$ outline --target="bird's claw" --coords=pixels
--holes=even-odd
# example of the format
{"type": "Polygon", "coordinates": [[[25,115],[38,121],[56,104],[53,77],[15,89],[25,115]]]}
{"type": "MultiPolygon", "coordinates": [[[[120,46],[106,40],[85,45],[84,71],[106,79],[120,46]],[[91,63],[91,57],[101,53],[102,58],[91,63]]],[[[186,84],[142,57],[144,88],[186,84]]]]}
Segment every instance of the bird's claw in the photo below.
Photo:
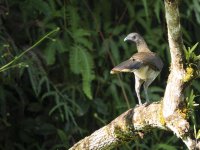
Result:
{"type": "Polygon", "coordinates": [[[143,104],[141,105],[147,106],[151,103],[148,101],[147,101],[143,104]]]}

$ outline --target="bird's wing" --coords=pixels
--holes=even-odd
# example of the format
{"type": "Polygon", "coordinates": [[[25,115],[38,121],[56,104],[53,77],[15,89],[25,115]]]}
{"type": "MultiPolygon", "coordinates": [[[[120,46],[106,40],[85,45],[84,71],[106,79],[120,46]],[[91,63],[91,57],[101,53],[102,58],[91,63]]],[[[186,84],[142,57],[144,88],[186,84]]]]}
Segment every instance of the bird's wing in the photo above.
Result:
{"type": "Polygon", "coordinates": [[[133,72],[133,70],[138,69],[142,66],[143,66],[143,63],[139,61],[136,61],[131,58],[131,59],[125,61],[116,66],[111,70],[111,74],[122,72],[133,72]]]}
{"type": "Polygon", "coordinates": [[[152,52],[139,52],[135,54],[131,57],[132,60],[141,62],[143,65],[147,65],[152,68],[152,69],[161,71],[163,66],[163,63],[159,56],[152,52]]]}

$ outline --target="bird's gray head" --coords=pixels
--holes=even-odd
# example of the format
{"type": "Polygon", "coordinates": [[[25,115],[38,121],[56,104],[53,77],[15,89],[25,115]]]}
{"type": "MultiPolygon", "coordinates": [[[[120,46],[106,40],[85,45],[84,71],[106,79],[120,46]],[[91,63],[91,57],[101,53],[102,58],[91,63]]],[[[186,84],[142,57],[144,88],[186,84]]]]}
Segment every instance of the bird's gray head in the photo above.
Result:
{"type": "Polygon", "coordinates": [[[143,38],[137,33],[132,33],[128,34],[124,40],[125,41],[132,41],[136,43],[136,44],[140,42],[141,41],[143,41],[143,38]]]}

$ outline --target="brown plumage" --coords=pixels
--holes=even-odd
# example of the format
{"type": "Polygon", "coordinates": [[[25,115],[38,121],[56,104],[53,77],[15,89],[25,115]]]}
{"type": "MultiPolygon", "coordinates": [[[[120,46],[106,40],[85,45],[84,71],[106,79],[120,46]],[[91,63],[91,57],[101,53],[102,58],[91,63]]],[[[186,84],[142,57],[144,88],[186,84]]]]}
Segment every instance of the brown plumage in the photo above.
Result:
{"type": "Polygon", "coordinates": [[[123,40],[125,41],[129,40],[135,42],[137,47],[138,53],[136,53],[129,59],[121,63],[115,67],[111,70],[111,74],[123,72],[133,72],[135,75],[135,89],[140,106],[142,104],[140,96],[140,88],[142,84],[143,84],[146,97],[146,101],[149,102],[148,94],[147,91],[148,87],[154,80],[158,75],[162,69],[163,65],[163,63],[159,56],[157,54],[150,51],[144,39],[137,33],[131,33],[123,40]]]}

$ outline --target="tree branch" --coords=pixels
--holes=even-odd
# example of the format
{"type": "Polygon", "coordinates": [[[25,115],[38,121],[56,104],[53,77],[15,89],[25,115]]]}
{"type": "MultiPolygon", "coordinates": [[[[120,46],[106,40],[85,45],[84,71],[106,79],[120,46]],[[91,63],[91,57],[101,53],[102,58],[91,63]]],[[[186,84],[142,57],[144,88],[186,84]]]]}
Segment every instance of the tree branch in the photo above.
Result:
{"type": "Polygon", "coordinates": [[[129,110],[118,117],[109,124],[98,130],[89,136],[80,141],[71,148],[71,150],[80,149],[84,149],[86,150],[91,149],[95,150],[100,149],[110,149],[119,145],[127,141],[132,140],[137,137],[142,137],[144,133],[154,128],[158,128],[167,130],[171,131],[177,135],[177,137],[181,138],[190,150],[196,149],[200,149],[200,142],[197,143],[196,139],[191,135],[189,131],[190,127],[189,123],[186,118],[186,104],[184,95],[184,91],[186,86],[189,81],[186,82],[184,79],[187,73],[185,67],[185,60],[183,50],[183,43],[181,31],[180,19],[178,5],[178,0],[165,0],[166,19],[168,31],[168,38],[170,50],[171,58],[171,71],[169,75],[167,84],[163,100],[156,103],[152,103],[146,106],[138,106],[134,108],[129,110]]]}
{"type": "Polygon", "coordinates": [[[185,82],[184,84],[183,80],[185,76],[184,61],[183,48],[183,44],[181,32],[180,18],[179,13],[178,5],[177,1],[173,0],[165,0],[166,21],[167,22],[168,34],[168,38],[170,50],[171,58],[171,70],[166,88],[164,97],[163,114],[166,118],[167,117],[173,114],[178,107],[179,109],[179,105],[183,100],[184,102],[184,97],[183,93],[184,87],[183,89],[185,82]]]}
{"type": "Polygon", "coordinates": [[[187,146],[189,149],[193,149],[197,148],[196,142],[194,138],[190,136],[189,129],[190,127],[185,115],[184,109],[186,109],[185,103],[184,91],[186,86],[189,81],[185,82],[184,79],[186,75],[186,71],[184,67],[185,63],[185,60],[183,48],[183,43],[181,31],[180,19],[178,5],[178,1],[176,0],[165,0],[165,5],[166,19],[168,31],[168,38],[170,50],[171,58],[171,71],[168,80],[163,100],[163,115],[166,121],[166,126],[178,136],[176,137],[180,137],[187,146]]]}
{"type": "Polygon", "coordinates": [[[107,125],[96,131],[94,133],[75,144],[70,150],[86,150],[111,149],[118,146],[127,141],[133,140],[138,137],[143,137],[144,133],[154,128],[158,128],[167,130],[162,114],[162,106],[161,102],[157,102],[147,106],[142,105],[129,110],[124,113],[107,125]]]}

